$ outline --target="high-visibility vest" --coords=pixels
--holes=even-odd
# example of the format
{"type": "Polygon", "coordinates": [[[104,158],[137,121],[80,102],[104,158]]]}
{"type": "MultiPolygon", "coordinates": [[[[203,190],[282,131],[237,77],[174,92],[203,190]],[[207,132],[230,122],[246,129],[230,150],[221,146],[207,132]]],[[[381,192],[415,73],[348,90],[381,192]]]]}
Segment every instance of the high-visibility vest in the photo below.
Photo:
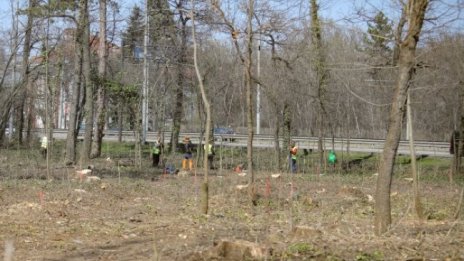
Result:
{"type": "Polygon", "coordinates": [[[160,152],[160,150],[159,145],[154,145],[152,149],[152,153],[155,154],[159,154],[160,152]]]}
{"type": "Polygon", "coordinates": [[[336,155],[335,153],[331,151],[332,152],[329,152],[328,158],[328,162],[331,164],[335,164],[335,163],[337,159],[336,160],[336,155]]]}
{"type": "Polygon", "coordinates": [[[41,148],[47,149],[48,143],[47,137],[43,137],[41,141],[41,148]]]}
{"type": "Polygon", "coordinates": [[[208,155],[212,155],[213,154],[212,147],[213,149],[213,145],[212,144],[208,144],[208,148],[206,148],[206,143],[204,146],[205,152],[206,150],[208,155]]]}

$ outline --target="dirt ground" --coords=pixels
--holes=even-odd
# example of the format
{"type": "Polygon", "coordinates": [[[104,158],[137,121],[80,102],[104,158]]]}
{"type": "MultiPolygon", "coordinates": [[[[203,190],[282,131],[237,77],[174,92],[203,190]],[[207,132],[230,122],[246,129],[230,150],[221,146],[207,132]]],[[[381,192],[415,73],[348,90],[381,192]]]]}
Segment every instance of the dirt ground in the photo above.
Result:
{"type": "Polygon", "coordinates": [[[318,178],[314,173],[271,175],[278,173],[257,172],[259,205],[252,207],[246,188],[241,188],[250,180],[248,176],[240,176],[230,170],[219,175],[217,170],[210,175],[210,210],[208,216],[200,213],[200,188],[203,178],[200,171],[185,177],[163,174],[160,170],[145,166],[142,171],[129,167],[118,167],[102,160],[96,163],[92,174],[100,177],[101,181],[87,182],[76,179],[75,169],[54,164],[50,166],[49,179],[43,162],[25,163],[11,157],[0,155],[0,252],[5,260],[196,260],[464,260],[464,218],[454,219],[461,188],[439,179],[421,182],[422,200],[427,218],[421,222],[416,220],[411,200],[412,184],[402,176],[395,176],[392,191],[392,229],[383,237],[376,237],[373,232],[375,173],[363,175],[329,173],[318,178]]]}

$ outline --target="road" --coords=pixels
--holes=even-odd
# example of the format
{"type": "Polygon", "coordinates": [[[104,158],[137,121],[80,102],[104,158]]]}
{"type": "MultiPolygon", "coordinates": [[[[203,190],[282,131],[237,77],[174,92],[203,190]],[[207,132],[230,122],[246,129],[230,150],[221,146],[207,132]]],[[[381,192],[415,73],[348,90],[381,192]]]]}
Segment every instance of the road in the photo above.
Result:
{"type": "MultiPolygon", "coordinates": [[[[334,148],[336,151],[347,150],[348,145],[351,152],[371,152],[378,153],[382,152],[384,144],[384,140],[368,139],[352,139],[348,140],[344,138],[335,138],[334,143],[334,148]]],[[[415,149],[417,155],[425,155],[441,157],[450,157],[449,150],[449,143],[444,142],[415,141],[415,149]]],[[[246,147],[247,141],[247,135],[235,134],[227,135],[215,135],[216,145],[239,147],[246,147]]],[[[293,137],[292,139],[296,142],[300,149],[308,149],[317,150],[318,145],[316,137],[293,137]]],[[[253,147],[270,148],[274,146],[274,138],[269,135],[254,135],[253,147]]],[[[199,144],[200,133],[180,133],[180,141],[186,136],[189,136],[194,144],[199,144]]],[[[118,131],[105,131],[104,141],[118,141],[118,131]]],[[[122,131],[122,141],[135,141],[135,131],[122,131]]],[[[408,141],[401,141],[397,153],[404,154],[409,154],[409,145],[408,141]]],[[[59,129],[55,129],[53,136],[56,139],[65,139],[67,134],[67,130],[59,129]]],[[[154,142],[157,138],[157,132],[147,132],[147,142],[154,142]]],[[[325,145],[327,150],[332,149],[332,142],[330,138],[326,138],[325,145]]],[[[170,137],[170,132],[165,132],[163,137],[170,137]]],[[[79,137],[83,138],[83,133],[80,133],[79,137]]],[[[44,133],[40,130],[37,130],[37,133],[44,133]]]]}

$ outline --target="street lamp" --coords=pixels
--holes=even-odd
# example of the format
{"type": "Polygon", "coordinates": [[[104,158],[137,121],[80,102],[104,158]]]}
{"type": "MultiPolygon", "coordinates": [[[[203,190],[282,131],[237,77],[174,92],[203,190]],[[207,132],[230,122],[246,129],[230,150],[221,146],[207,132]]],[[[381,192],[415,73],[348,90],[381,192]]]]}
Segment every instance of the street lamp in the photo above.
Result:
{"type": "Polygon", "coordinates": [[[144,79],[142,89],[142,143],[145,143],[147,135],[147,128],[148,124],[147,123],[148,101],[148,94],[149,74],[148,53],[149,29],[148,0],[146,0],[145,24],[144,39],[144,60],[143,69],[144,67],[143,73],[144,79]]]}

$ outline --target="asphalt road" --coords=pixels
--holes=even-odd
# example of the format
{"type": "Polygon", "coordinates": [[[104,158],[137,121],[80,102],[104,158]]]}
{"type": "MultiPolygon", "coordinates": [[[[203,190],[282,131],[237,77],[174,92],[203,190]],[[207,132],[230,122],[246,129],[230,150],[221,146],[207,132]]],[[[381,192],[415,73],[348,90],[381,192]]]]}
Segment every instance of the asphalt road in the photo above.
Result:
{"type": "MultiPolygon", "coordinates": [[[[382,152],[384,145],[384,140],[364,139],[353,139],[335,138],[333,147],[336,151],[349,150],[355,152],[371,152],[378,153],[382,152]]],[[[415,141],[415,151],[417,155],[425,155],[441,157],[450,157],[449,148],[449,143],[444,142],[415,141]]],[[[215,135],[215,144],[224,146],[247,147],[247,135],[235,134],[228,134],[226,135],[215,135]]],[[[316,151],[318,147],[318,142],[316,137],[291,137],[296,142],[300,149],[311,149],[316,151]]],[[[269,147],[274,147],[274,138],[269,135],[254,135],[253,146],[263,148],[269,147]]],[[[180,133],[180,141],[186,136],[189,136],[193,143],[198,144],[200,140],[200,133],[180,133]]],[[[118,141],[118,131],[105,131],[104,141],[118,141]]],[[[122,141],[134,141],[136,136],[134,131],[122,131],[122,141]]],[[[398,153],[403,154],[410,154],[408,141],[400,141],[398,153]]],[[[55,139],[66,139],[67,130],[55,129],[53,135],[55,139]]],[[[148,132],[146,142],[154,142],[158,137],[157,132],[148,132]]],[[[332,149],[332,139],[328,137],[325,141],[326,150],[332,149]]],[[[170,137],[170,132],[165,132],[163,137],[170,137]]],[[[83,138],[83,133],[80,133],[79,137],[83,138]]],[[[43,133],[43,131],[38,130],[37,133],[43,133]]]]}

